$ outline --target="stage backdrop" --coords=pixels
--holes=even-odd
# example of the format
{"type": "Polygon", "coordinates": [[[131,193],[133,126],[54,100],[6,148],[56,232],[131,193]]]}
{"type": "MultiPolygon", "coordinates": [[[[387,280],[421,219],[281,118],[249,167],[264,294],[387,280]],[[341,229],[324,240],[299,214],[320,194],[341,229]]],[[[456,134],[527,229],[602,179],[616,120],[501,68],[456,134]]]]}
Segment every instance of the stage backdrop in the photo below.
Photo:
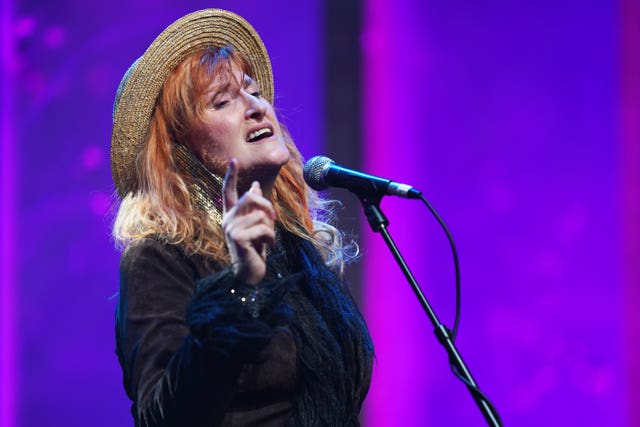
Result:
{"type": "MultiPolygon", "coordinates": [[[[462,270],[462,321],[457,344],[479,384],[497,407],[507,426],[637,426],[637,393],[637,367],[638,207],[638,91],[639,19],[637,2],[460,2],[396,0],[365,1],[362,38],[364,83],[363,112],[363,153],[365,169],[419,187],[447,221],[458,245],[462,270]]],[[[367,405],[367,426],[478,426],[485,424],[467,390],[449,371],[446,354],[435,339],[428,321],[379,238],[368,232],[364,243],[366,312],[377,349],[377,365],[367,405]]],[[[452,327],[454,295],[452,258],[444,235],[421,203],[390,199],[382,203],[391,222],[390,229],[443,322],[452,327]]]]}
{"type": "MultiPolygon", "coordinates": [[[[462,268],[462,321],[457,343],[474,376],[509,426],[638,426],[638,326],[640,163],[639,11],[635,0],[583,2],[450,2],[426,0],[362,0],[360,35],[361,80],[351,81],[361,92],[361,133],[361,165],[366,171],[415,185],[432,201],[454,232],[462,268]]],[[[0,426],[132,426],[114,349],[113,315],[117,296],[119,255],[109,237],[114,199],[108,158],[113,96],[123,73],[164,27],[187,12],[208,7],[228,8],[246,17],[263,36],[275,69],[276,105],[305,156],[322,153],[326,146],[325,99],[326,39],[339,32],[324,23],[341,21],[325,15],[328,2],[118,0],[108,2],[1,0],[1,161],[0,426]]],[[[363,308],[376,345],[376,366],[364,416],[366,426],[484,426],[467,390],[450,373],[444,351],[380,238],[362,225],[362,270],[363,308]]],[[[381,205],[392,223],[389,228],[442,321],[452,327],[454,296],[453,266],[446,239],[420,202],[385,199],[381,205]]],[[[348,192],[335,192],[340,198],[354,198],[348,192]]]]}
{"type": "Polygon", "coordinates": [[[109,164],[109,148],[114,94],[124,73],[163,28],[186,13],[209,7],[227,8],[242,15],[257,28],[271,55],[275,75],[276,105],[295,139],[300,141],[305,152],[320,153],[323,137],[323,95],[322,15],[319,1],[296,2],[135,0],[100,2],[73,1],[45,2],[34,0],[4,1],[3,17],[12,9],[10,22],[3,26],[3,44],[10,34],[15,43],[9,59],[14,71],[6,75],[3,61],[3,81],[11,80],[9,87],[13,90],[12,121],[3,122],[3,147],[14,159],[3,163],[3,174],[10,174],[13,180],[1,182],[3,195],[14,194],[6,203],[15,215],[3,217],[3,230],[13,231],[12,235],[3,234],[3,325],[2,346],[2,427],[33,426],[132,426],[128,400],[122,388],[122,375],[114,353],[114,311],[117,296],[119,255],[110,238],[114,189],[109,164]]]}

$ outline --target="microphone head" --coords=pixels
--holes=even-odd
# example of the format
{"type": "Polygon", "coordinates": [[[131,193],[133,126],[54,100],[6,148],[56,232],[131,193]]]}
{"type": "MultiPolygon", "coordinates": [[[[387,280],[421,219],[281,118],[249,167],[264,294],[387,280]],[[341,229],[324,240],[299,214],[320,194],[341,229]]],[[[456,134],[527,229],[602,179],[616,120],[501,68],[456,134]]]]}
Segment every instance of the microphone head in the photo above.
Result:
{"type": "Polygon", "coordinates": [[[318,191],[327,189],[330,185],[325,181],[327,170],[330,164],[334,163],[333,160],[325,156],[315,156],[307,161],[304,166],[303,173],[305,182],[312,188],[318,191]]]}

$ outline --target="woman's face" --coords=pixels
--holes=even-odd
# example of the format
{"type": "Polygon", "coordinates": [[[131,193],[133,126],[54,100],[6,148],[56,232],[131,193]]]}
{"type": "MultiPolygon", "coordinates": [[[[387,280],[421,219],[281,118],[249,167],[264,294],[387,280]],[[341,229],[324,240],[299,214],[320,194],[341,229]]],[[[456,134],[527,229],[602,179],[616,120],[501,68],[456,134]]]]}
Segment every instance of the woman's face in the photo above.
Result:
{"type": "Polygon", "coordinates": [[[237,66],[231,65],[229,78],[218,74],[213,80],[206,95],[206,104],[202,119],[190,133],[189,146],[205,165],[216,173],[223,174],[230,159],[236,157],[241,175],[244,179],[260,181],[264,178],[275,178],[281,168],[289,159],[290,155],[272,105],[261,96],[257,83],[250,77],[244,74],[237,66]]]}

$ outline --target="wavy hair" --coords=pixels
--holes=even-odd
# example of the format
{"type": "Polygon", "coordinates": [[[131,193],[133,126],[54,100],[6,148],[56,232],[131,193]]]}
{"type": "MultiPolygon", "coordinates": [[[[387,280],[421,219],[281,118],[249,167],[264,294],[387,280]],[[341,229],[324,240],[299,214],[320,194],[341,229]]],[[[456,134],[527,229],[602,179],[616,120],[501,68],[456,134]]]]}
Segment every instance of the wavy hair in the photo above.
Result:
{"type": "MultiPolygon", "coordinates": [[[[205,95],[214,76],[231,79],[230,66],[236,66],[246,75],[253,76],[251,64],[243,54],[228,46],[223,48],[209,47],[192,55],[182,62],[165,82],[151,121],[146,143],[136,162],[137,189],[124,197],[120,203],[113,228],[113,235],[119,248],[124,248],[136,240],[148,237],[160,238],[167,243],[183,246],[187,254],[201,254],[221,265],[227,265],[230,260],[220,222],[220,211],[216,216],[194,202],[194,188],[202,188],[204,184],[180,168],[176,158],[176,149],[188,136],[190,129],[202,118],[206,103],[205,95]]],[[[335,202],[321,199],[303,180],[303,159],[285,127],[280,124],[290,156],[289,160],[280,170],[271,195],[271,201],[276,211],[279,226],[292,233],[313,243],[319,250],[328,266],[342,274],[345,262],[358,256],[356,243],[343,245],[343,233],[333,225],[335,202]]]]}

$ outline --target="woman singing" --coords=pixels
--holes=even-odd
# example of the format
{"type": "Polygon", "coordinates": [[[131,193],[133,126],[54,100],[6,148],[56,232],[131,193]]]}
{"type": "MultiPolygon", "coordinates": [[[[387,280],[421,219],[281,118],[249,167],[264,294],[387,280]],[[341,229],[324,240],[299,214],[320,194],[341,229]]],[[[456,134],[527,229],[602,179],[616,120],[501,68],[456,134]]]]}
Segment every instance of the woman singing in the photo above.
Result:
{"type": "Polygon", "coordinates": [[[111,150],[113,180],[121,199],[113,233],[122,248],[120,291],[116,319],[116,351],[123,371],[125,391],[132,402],[132,414],[137,426],[355,426],[370,382],[373,351],[366,325],[340,277],[349,249],[342,247],[341,232],[328,223],[322,202],[302,179],[302,157],[274,112],[272,72],[269,57],[256,31],[243,18],[226,11],[211,9],[188,14],[165,29],[126,73],[116,94],[111,150]]]}

